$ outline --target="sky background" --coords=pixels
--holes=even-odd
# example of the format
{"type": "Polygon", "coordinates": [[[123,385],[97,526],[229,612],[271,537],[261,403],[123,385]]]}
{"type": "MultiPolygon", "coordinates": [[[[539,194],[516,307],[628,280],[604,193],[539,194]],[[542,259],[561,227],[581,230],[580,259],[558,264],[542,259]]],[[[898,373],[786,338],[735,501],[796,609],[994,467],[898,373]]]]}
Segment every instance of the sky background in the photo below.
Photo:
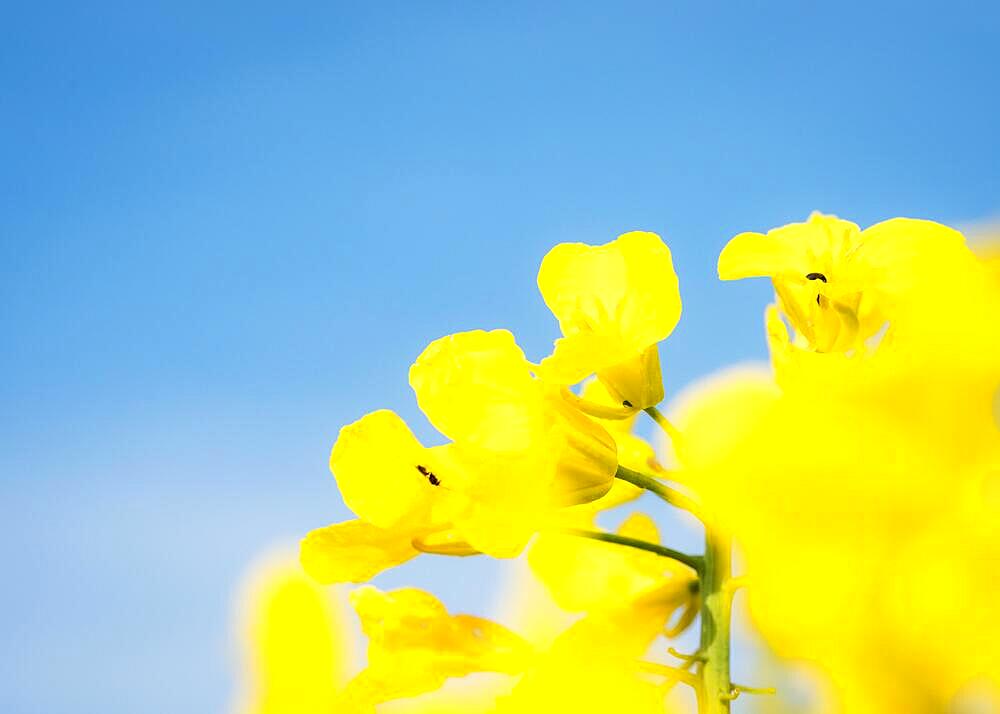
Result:
{"type": "MultiPolygon", "coordinates": [[[[993,2],[680,3],[334,3],[38,2],[5,5],[0,28],[0,505],[5,535],[0,541],[0,709],[6,712],[222,712],[232,695],[232,600],[237,581],[260,550],[347,516],[326,463],[339,427],[378,407],[394,408],[430,438],[407,385],[408,365],[430,340],[460,329],[509,327],[532,359],[547,354],[558,328],[534,287],[539,259],[558,241],[604,242],[632,228],[661,232],[673,250],[685,307],[680,325],[661,350],[668,394],[726,364],[765,357],[761,316],[769,291],[764,283],[724,284],[715,279],[715,256],[731,235],[803,219],[816,208],[866,224],[901,214],[960,224],[996,216],[999,208],[1000,12],[993,2]]],[[[377,582],[430,586],[457,610],[481,611],[500,575],[489,561],[426,558],[377,582]]]]}

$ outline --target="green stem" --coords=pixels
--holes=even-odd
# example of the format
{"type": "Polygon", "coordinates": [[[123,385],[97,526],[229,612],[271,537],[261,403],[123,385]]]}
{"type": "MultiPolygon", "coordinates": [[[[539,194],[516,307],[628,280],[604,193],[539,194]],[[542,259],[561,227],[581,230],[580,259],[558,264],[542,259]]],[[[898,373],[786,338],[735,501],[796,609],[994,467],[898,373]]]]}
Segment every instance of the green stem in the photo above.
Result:
{"type": "Polygon", "coordinates": [[[673,443],[676,450],[681,438],[679,430],[661,413],[657,407],[654,406],[643,409],[658,425],[667,435],[673,443]]]}
{"type": "Polygon", "coordinates": [[[702,570],[703,560],[700,556],[694,556],[672,549],[668,547],[629,537],[607,532],[573,528],[568,528],[561,531],[567,534],[626,546],[639,549],[672,559],[687,565],[698,572],[702,570]]]}
{"type": "Polygon", "coordinates": [[[701,579],[702,604],[701,611],[701,640],[699,650],[706,658],[700,669],[703,690],[699,710],[700,714],[729,714],[733,688],[730,678],[730,645],[731,591],[727,584],[731,574],[731,543],[728,537],[716,534],[711,527],[706,527],[706,548],[701,579]]]}
{"type": "Polygon", "coordinates": [[[692,499],[673,488],[666,485],[654,477],[619,465],[616,473],[616,477],[653,493],[666,502],[676,507],[698,515],[699,508],[692,499]]]}

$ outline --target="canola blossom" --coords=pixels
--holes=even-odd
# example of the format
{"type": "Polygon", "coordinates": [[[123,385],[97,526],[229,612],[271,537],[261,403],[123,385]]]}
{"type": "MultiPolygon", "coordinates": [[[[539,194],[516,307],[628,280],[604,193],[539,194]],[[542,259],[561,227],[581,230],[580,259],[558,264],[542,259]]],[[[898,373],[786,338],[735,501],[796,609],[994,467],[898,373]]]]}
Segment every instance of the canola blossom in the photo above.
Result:
{"type": "Polygon", "coordinates": [[[408,371],[416,403],[441,437],[425,446],[395,412],[378,408],[340,429],[330,456],[330,468],[353,519],[314,529],[300,543],[304,575],[268,588],[249,643],[254,665],[245,711],[580,712],[731,712],[740,698],[774,695],[771,683],[733,681],[730,623],[736,591],[745,591],[752,625],[778,659],[811,667],[826,693],[810,712],[945,714],[961,706],[1000,706],[1000,283],[994,250],[971,250],[960,232],[930,221],[896,218],[867,227],[815,212],[805,222],[734,236],[721,251],[717,269],[722,280],[770,278],[775,304],[761,307],[770,367],[726,370],[669,396],[669,420],[659,408],[666,395],[658,350],[681,318],[681,298],[670,250],[657,234],[631,231],[604,245],[558,244],[541,261],[537,287],[563,332],[551,354],[529,359],[508,330],[474,330],[440,337],[421,350],[408,371]],[[435,595],[415,587],[383,590],[365,582],[415,557],[519,558],[524,553],[535,585],[519,620],[547,625],[520,628],[476,615],[451,612],[435,595]],[[346,631],[317,601],[318,583],[354,588],[349,599],[368,643],[366,664],[345,675],[346,631]],[[658,526],[651,506],[683,512],[703,526],[704,549],[690,554],[670,545],[675,534],[658,526]],[[648,417],[660,430],[658,449],[633,432],[637,419],[648,417]],[[630,511],[615,530],[602,527],[611,511],[630,511]],[[674,640],[685,636],[697,646],[680,652],[674,640]]]}

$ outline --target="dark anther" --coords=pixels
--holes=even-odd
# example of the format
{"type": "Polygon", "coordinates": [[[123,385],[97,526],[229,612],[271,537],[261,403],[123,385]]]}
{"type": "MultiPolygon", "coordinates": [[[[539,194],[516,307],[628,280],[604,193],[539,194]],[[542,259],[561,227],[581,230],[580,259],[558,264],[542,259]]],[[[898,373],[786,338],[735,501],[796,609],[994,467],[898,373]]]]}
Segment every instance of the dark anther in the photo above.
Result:
{"type": "Polygon", "coordinates": [[[627,408],[632,408],[633,404],[628,400],[624,400],[623,402],[623,406],[627,408]]]}
{"type": "Polygon", "coordinates": [[[824,274],[816,272],[812,272],[805,276],[807,280],[819,280],[825,283],[827,282],[827,278],[824,274]]]}
{"type": "Polygon", "coordinates": [[[821,303],[820,295],[818,294],[817,293],[816,300],[817,305],[822,306],[821,303]]]}
{"type": "Polygon", "coordinates": [[[440,485],[440,479],[432,472],[422,465],[418,464],[416,467],[419,472],[428,479],[429,483],[434,486],[440,485]]]}

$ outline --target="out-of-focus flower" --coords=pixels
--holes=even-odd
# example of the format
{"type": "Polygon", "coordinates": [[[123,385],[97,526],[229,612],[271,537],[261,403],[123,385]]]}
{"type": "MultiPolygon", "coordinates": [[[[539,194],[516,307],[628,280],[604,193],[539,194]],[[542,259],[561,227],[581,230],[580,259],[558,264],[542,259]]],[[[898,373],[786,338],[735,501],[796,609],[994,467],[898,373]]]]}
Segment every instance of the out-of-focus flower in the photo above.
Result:
{"type": "Polygon", "coordinates": [[[383,593],[370,585],[352,592],[351,600],[361,620],[362,628],[369,639],[367,667],[347,684],[344,701],[354,708],[363,710],[378,703],[438,690],[447,680],[479,672],[519,673],[525,669],[533,654],[531,646],[513,632],[489,620],[468,615],[450,615],[442,603],[428,593],[414,588],[406,588],[383,593]]]}
{"type": "Polygon", "coordinates": [[[543,378],[555,383],[574,384],[595,373],[619,406],[640,409],[656,405],[664,398],[657,344],[672,332],[681,315],[681,299],[669,249],[655,233],[631,232],[619,236],[615,241],[599,246],[571,243],[558,244],[543,259],[538,276],[538,286],[547,305],[559,321],[564,338],[557,340],[554,352],[541,363],[543,378]]]}
{"type": "Polygon", "coordinates": [[[235,714],[325,714],[332,711],[346,681],[352,643],[345,625],[345,615],[330,596],[305,574],[295,562],[266,562],[253,576],[242,596],[241,608],[244,612],[242,624],[246,665],[243,690],[234,709],[235,714]]]}
{"type": "Polygon", "coordinates": [[[896,219],[857,233],[845,222],[814,216],[809,223],[735,239],[719,264],[721,274],[772,274],[785,315],[808,341],[774,354],[777,383],[771,376],[738,372],[708,381],[678,400],[677,422],[684,435],[679,457],[688,482],[718,522],[735,535],[746,557],[751,615],[780,654],[814,662],[830,677],[839,699],[836,711],[941,713],[958,690],[981,677],[998,685],[994,644],[1000,637],[995,615],[998,532],[981,504],[986,475],[997,471],[1000,436],[991,407],[1000,381],[1000,322],[1000,296],[958,234],[933,223],[896,219]],[[892,325],[877,349],[862,360],[811,351],[853,349],[866,330],[859,327],[854,339],[841,343],[842,329],[853,330],[841,309],[836,322],[821,314],[828,300],[849,307],[862,326],[874,314],[892,325]],[[823,273],[828,282],[808,279],[802,270],[823,273]],[[764,253],[751,261],[752,245],[764,253]]]}
{"type": "MultiPolygon", "coordinates": [[[[546,586],[557,604],[570,612],[599,613],[605,614],[618,611],[640,609],[649,614],[664,629],[669,618],[676,612],[684,609],[693,614],[697,600],[697,576],[691,568],[675,561],[650,552],[572,535],[556,533],[542,533],[529,552],[529,561],[534,572],[546,586]]],[[[653,520],[642,513],[634,513],[625,520],[618,530],[620,535],[655,544],[660,544],[659,533],[653,520]]],[[[580,526],[593,526],[590,522],[584,521],[580,526]]]]}
{"type": "Polygon", "coordinates": [[[653,620],[641,612],[620,611],[614,616],[588,616],[574,624],[558,637],[547,650],[537,656],[509,695],[498,697],[496,711],[506,714],[547,714],[555,711],[579,714],[604,714],[608,712],[628,712],[638,714],[666,714],[664,698],[672,681],[665,682],[645,672],[640,661],[658,632],[650,624],[653,620]]]}

